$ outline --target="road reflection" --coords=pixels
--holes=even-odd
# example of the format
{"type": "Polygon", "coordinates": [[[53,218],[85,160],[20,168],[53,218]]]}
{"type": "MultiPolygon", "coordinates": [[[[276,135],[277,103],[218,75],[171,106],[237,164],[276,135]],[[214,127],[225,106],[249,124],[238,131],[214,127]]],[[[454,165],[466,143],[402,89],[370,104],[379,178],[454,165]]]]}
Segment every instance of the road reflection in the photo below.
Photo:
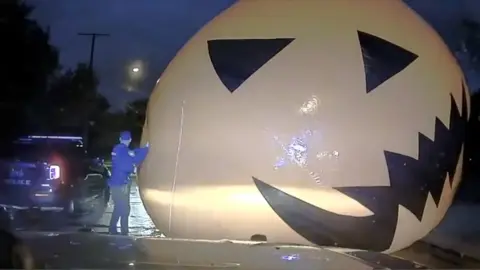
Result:
{"type": "MultiPolygon", "coordinates": [[[[141,200],[137,185],[133,183],[131,190],[130,198],[131,212],[129,222],[130,231],[130,235],[135,236],[160,236],[160,232],[156,230],[155,226],[147,213],[141,200]]],[[[105,212],[105,213],[99,221],[97,227],[106,227],[109,222],[113,208],[113,204],[111,200],[105,212]]]]}
{"type": "MultiPolygon", "coordinates": [[[[41,232],[57,231],[66,232],[76,232],[80,230],[93,231],[99,233],[108,233],[108,226],[113,208],[113,203],[110,201],[106,207],[103,198],[99,198],[91,202],[91,211],[74,219],[66,217],[59,213],[30,213],[26,215],[17,214],[13,220],[11,225],[18,231],[24,231],[36,233],[41,232]]],[[[461,266],[472,268],[478,268],[479,264],[475,261],[459,258],[458,261],[451,258],[446,259],[432,250],[437,250],[424,241],[419,241],[410,247],[404,250],[395,253],[395,255],[405,259],[416,261],[420,263],[438,268],[461,268],[461,266]]],[[[133,184],[131,191],[131,213],[129,221],[130,231],[130,235],[136,237],[144,236],[155,237],[161,237],[161,233],[156,229],[152,221],[146,211],[141,200],[137,185],[133,184]]],[[[457,216],[454,223],[458,223],[459,218],[457,216]]],[[[459,227],[467,227],[463,225],[459,227]]],[[[452,207],[452,210],[456,207],[452,207]]]]}
{"type": "MultiPolygon", "coordinates": [[[[13,230],[20,231],[62,231],[66,232],[77,231],[80,229],[90,228],[94,231],[100,233],[107,233],[109,223],[113,208],[113,203],[111,200],[106,207],[103,201],[103,197],[99,197],[91,200],[86,206],[89,210],[82,214],[74,217],[73,218],[59,212],[23,211],[14,211],[10,216],[10,226],[13,230]]],[[[129,221],[130,231],[130,235],[135,236],[160,236],[161,234],[155,227],[145,209],[141,200],[137,185],[133,184],[131,190],[131,212],[129,221]]]]}

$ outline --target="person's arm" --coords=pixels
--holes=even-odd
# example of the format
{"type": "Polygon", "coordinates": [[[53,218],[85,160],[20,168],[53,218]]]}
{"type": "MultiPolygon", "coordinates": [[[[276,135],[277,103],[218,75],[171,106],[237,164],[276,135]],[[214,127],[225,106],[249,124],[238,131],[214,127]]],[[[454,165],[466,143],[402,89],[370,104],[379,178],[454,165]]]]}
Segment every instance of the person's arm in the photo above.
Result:
{"type": "Polygon", "coordinates": [[[145,147],[136,148],[134,151],[133,162],[135,166],[139,166],[145,159],[147,155],[149,150],[149,146],[145,146],[145,147]]]}

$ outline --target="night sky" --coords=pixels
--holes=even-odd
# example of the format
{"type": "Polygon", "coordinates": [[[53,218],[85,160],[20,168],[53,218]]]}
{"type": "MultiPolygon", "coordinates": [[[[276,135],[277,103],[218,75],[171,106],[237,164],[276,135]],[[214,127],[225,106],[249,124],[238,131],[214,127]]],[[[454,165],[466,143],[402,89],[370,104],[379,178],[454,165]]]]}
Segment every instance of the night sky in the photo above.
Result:
{"type": "Polygon", "coordinates": [[[61,65],[68,67],[73,67],[79,62],[88,62],[90,49],[90,37],[77,36],[77,32],[94,32],[109,33],[111,37],[99,37],[96,42],[94,66],[100,77],[101,82],[100,90],[109,100],[115,108],[122,108],[126,101],[148,96],[160,74],[177,52],[188,39],[206,23],[223,10],[232,4],[235,0],[214,0],[208,1],[188,0],[31,0],[27,2],[37,7],[32,17],[38,20],[44,26],[50,25],[52,43],[60,49],[61,65]],[[128,92],[123,86],[126,81],[127,65],[131,62],[138,60],[146,61],[147,76],[139,91],[128,92]]]}
{"type": "MultiPolygon", "coordinates": [[[[188,39],[206,23],[223,10],[233,4],[236,0],[98,0],[30,0],[26,1],[36,7],[33,16],[45,27],[50,25],[52,42],[60,50],[61,64],[66,67],[73,67],[79,62],[87,62],[89,58],[90,42],[89,37],[77,36],[77,32],[91,32],[110,33],[110,37],[101,37],[97,39],[94,65],[101,79],[100,91],[106,96],[115,108],[122,108],[127,101],[148,96],[160,74],[175,54],[188,39]],[[145,62],[146,78],[136,91],[127,91],[125,87],[128,64],[138,60],[145,62]]],[[[453,45],[458,38],[457,28],[462,17],[479,18],[480,0],[404,0],[427,20],[444,38],[449,45],[453,45]]]]}

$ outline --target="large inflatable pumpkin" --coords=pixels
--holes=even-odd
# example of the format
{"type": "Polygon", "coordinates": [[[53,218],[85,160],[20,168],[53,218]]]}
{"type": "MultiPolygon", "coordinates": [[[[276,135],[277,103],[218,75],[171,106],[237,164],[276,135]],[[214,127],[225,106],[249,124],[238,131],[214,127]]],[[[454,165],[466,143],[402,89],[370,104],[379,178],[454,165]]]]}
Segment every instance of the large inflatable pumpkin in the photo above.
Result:
{"type": "Polygon", "coordinates": [[[182,48],[160,78],[150,99],[143,139],[151,144],[149,156],[141,168],[139,182],[144,203],[157,228],[170,237],[209,239],[249,239],[262,234],[268,241],[331,246],[389,252],[401,249],[423,237],[438,224],[449,207],[461,177],[464,130],[468,116],[468,93],[461,70],[440,37],[418,16],[399,0],[337,0],[333,1],[291,0],[246,0],[238,2],[211,21],[182,48]]]}

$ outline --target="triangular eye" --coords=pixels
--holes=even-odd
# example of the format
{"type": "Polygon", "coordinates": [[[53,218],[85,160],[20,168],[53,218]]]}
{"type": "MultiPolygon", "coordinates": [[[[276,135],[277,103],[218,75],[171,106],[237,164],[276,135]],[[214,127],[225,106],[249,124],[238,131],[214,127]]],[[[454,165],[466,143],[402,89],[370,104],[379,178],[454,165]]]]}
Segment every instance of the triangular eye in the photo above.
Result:
{"type": "Polygon", "coordinates": [[[291,38],[281,38],[277,39],[234,39],[208,40],[208,48],[211,61],[218,76],[227,89],[232,93],[244,82],[278,53],[291,43],[295,39],[291,38]]]}
{"type": "Polygon", "coordinates": [[[403,48],[378,37],[361,31],[357,31],[362,53],[365,71],[366,87],[366,92],[368,93],[372,91],[380,85],[404,69],[419,57],[417,55],[403,48]]]}

